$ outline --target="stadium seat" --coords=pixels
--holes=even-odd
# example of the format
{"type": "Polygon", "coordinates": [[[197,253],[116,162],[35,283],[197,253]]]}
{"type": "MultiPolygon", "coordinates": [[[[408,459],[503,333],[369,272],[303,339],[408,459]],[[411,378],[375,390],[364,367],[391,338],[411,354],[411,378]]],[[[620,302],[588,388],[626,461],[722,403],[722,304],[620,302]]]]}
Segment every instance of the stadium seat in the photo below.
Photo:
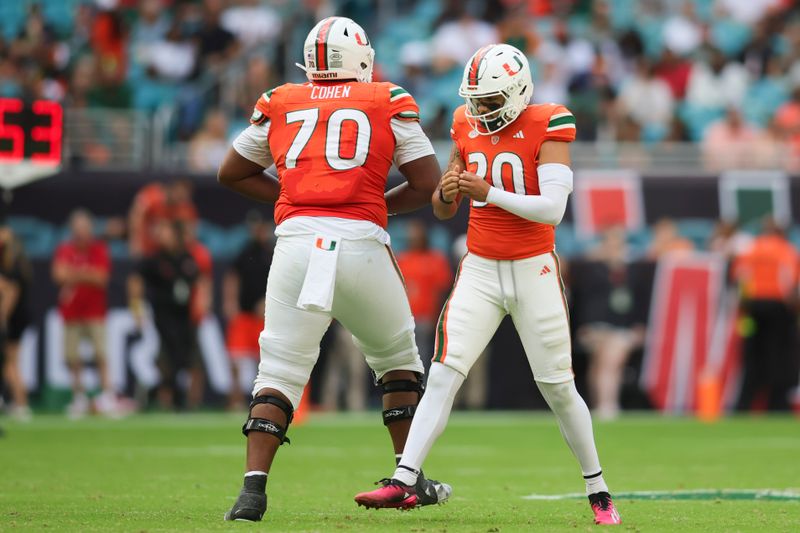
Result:
{"type": "Polygon", "coordinates": [[[744,48],[750,39],[752,31],[749,27],[742,24],[731,19],[721,19],[717,18],[712,22],[711,29],[711,40],[723,53],[729,57],[733,57],[739,54],[744,48]]]}
{"type": "Polygon", "coordinates": [[[570,258],[580,254],[582,251],[572,223],[564,222],[556,226],[556,251],[561,258],[570,258]]]}
{"type": "Polygon", "coordinates": [[[48,24],[60,35],[68,35],[72,29],[75,11],[78,5],[85,2],[85,0],[38,0],[45,18],[48,24]]]}
{"type": "Polygon", "coordinates": [[[724,108],[719,108],[703,107],[686,103],[684,103],[678,106],[678,115],[687,128],[690,138],[694,141],[700,141],[703,137],[706,128],[715,121],[721,119],[724,115],[724,108]]]}
{"type": "Polygon", "coordinates": [[[15,38],[19,33],[26,18],[27,12],[27,6],[25,2],[3,1],[0,4],[0,29],[2,32],[2,37],[7,40],[15,38]]]}
{"type": "Polygon", "coordinates": [[[745,97],[742,107],[742,112],[745,120],[763,127],[767,126],[770,121],[779,107],[789,99],[789,94],[786,85],[779,81],[768,78],[764,78],[752,84],[745,97]]]}
{"type": "Polygon", "coordinates": [[[800,249],[800,225],[793,225],[789,230],[788,234],[788,238],[797,249],[800,249]]]}
{"type": "Polygon", "coordinates": [[[227,232],[219,226],[205,220],[199,220],[197,225],[196,234],[196,238],[205,246],[206,246],[213,257],[228,257],[233,253],[229,244],[227,232]]]}
{"type": "Polygon", "coordinates": [[[705,249],[714,230],[715,223],[712,219],[690,218],[678,219],[676,222],[680,235],[691,240],[697,249],[705,249]]]}
{"type": "Polygon", "coordinates": [[[636,14],[637,4],[636,0],[609,0],[609,10],[611,22],[614,29],[620,31],[636,26],[636,14]]]}
{"type": "Polygon", "coordinates": [[[57,238],[56,232],[51,224],[34,217],[22,216],[13,216],[9,218],[9,226],[22,243],[26,253],[31,258],[47,258],[52,256],[55,246],[60,242],[57,238]]]}
{"type": "Polygon", "coordinates": [[[229,257],[235,257],[248,241],[250,237],[248,229],[244,224],[238,224],[225,230],[225,239],[227,244],[225,256],[229,257]]]}
{"type": "Polygon", "coordinates": [[[650,244],[652,237],[651,232],[649,227],[644,227],[636,231],[630,232],[627,239],[631,256],[635,258],[640,257],[645,255],[650,244]]]}

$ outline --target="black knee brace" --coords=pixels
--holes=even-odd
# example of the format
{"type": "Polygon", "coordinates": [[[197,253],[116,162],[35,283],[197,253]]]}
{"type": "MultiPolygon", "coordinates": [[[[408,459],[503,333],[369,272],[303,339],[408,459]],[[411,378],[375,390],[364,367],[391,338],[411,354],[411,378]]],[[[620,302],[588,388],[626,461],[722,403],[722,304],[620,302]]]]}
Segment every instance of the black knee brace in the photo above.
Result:
{"type": "Polygon", "coordinates": [[[254,397],[249,407],[250,411],[249,418],[243,426],[242,433],[246,436],[252,431],[258,431],[273,435],[279,439],[282,444],[291,442],[286,436],[286,432],[293,418],[293,409],[291,405],[280,398],[268,395],[254,397]],[[274,405],[282,410],[286,415],[286,427],[282,428],[279,424],[271,420],[252,417],[252,408],[260,404],[269,404],[274,405]]]}
{"type": "MultiPolygon", "coordinates": [[[[382,380],[380,384],[384,395],[397,392],[417,392],[420,399],[424,392],[425,386],[422,380],[422,374],[416,373],[418,381],[404,380],[396,380],[385,382],[382,380]]],[[[383,411],[383,421],[385,425],[404,420],[413,418],[417,405],[407,405],[390,408],[383,411]]]]}

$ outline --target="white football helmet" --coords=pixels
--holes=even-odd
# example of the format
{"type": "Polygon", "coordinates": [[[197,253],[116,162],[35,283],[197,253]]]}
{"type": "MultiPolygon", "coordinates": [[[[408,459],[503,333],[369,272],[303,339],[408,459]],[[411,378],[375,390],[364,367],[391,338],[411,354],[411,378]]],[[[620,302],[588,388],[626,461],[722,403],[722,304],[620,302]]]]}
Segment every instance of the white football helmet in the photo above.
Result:
{"type": "Polygon", "coordinates": [[[466,99],[466,116],[476,133],[486,135],[498,132],[516,119],[526,108],[530,101],[533,90],[533,83],[527,58],[520,50],[508,44],[494,44],[483,47],[474,54],[466,65],[458,95],[466,99]],[[506,99],[501,106],[481,115],[478,109],[478,100],[483,98],[501,95],[506,99]]]}
{"type": "Polygon", "coordinates": [[[344,80],[351,79],[363,82],[370,82],[372,78],[374,59],[374,51],[364,30],[351,19],[344,17],[329,17],[319,22],[309,33],[304,44],[304,66],[297,64],[306,74],[310,81],[344,80]]]}

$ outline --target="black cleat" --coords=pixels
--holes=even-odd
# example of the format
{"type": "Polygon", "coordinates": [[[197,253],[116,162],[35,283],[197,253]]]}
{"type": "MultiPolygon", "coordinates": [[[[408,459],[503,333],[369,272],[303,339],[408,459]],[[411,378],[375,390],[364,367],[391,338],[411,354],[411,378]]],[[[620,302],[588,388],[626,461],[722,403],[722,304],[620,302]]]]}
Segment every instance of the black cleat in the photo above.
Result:
{"type": "Polygon", "coordinates": [[[420,472],[415,485],[415,489],[417,497],[417,507],[422,506],[445,503],[452,494],[452,487],[448,484],[426,478],[420,472]]]}
{"type": "Polygon", "coordinates": [[[245,477],[244,485],[236,501],[231,509],[225,514],[224,519],[227,521],[250,521],[252,522],[261,521],[267,509],[267,496],[265,492],[266,480],[266,476],[253,476],[245,477]]]}

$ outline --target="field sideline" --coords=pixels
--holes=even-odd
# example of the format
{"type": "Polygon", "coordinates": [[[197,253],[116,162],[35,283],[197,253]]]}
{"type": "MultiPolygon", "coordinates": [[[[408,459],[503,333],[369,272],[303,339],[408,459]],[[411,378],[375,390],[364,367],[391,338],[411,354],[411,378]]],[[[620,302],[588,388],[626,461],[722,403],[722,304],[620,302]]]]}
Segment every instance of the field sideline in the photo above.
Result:
{"type": "MultiPolygon", "coordinates": [[[[224,523],[221,518],[239,490],[245,442],[239,431],[244,415],[204,414],[136,416],[118,421],[91,419],[73,422],[54,416],[40,416],[27,425],[0,419],[6,435],[0,439],[0,531],[412,531],[416,532],[595,531],[586,499],[523,499],[530,495],[546,496],[582,492],[580,474],[551,416],[541,413],[457,413],[428,460],[426,472],[453,485],[455,494],[448,505],[403,513],[389,510],[369,511],[357,508],[351,497],[393,471],[393,459],[378,412],[358,415],[315,415],[304,425],[289,429],[293,443],[281,449],[269,481],[269,510],[262,524],[224,523]]],[[[689,419],[663,418],[653,415],[632,415],[615,422],[596,424],[597,439],[607,479],[615,492],[709,489],[774,489],[794,498],[778,501],[722,498],[646,500],[630,496],[616,500],[624,522],[623,531],[766,531],[798,531],[800,522],[800,460],[800,420],[790,417],[732,418],[709,426],[689,419]]]]}

